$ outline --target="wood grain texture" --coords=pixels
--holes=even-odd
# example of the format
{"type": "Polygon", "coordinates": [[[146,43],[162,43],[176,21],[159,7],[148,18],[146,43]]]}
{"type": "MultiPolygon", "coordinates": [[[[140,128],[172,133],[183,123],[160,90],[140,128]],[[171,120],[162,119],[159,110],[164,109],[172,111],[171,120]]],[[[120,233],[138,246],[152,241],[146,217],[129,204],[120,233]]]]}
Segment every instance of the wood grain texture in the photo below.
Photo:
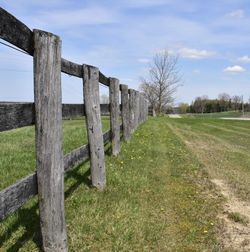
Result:
{"type": "Polygon", "coordinates": [[[138,127],[139,123],[139,119],[140,107],[139,108],[140,104],[140,102],[139,93],[140,95],[139,91],[135,91],[135,111],[134,115],[135,113],[134,120],[134,128],[136,129],[138,127]]]}
{"type": "Polygon", "coordinates": [[[103,141],[102,128],[100,108],[99,83],[99,69],[85,65],[83,65],[83,86],[84,100],[86,116],[86,123],[87,127],[88,139],[90,150],[91,171],[91,175],[92,185],[97,188],[101,190],[105,188],[106,182],[105,160],[104,157],[104,146],[103,141]]]}
{"type": "Polygon", "coordinates": [[[129,125],[130,133],[131,135],[134,131],[135,129],[135,90],[131,89],[129,89],[129,116],[130,114],[129,119],[129,125]]]}
{"type": "Polygon", "coordinates": [[[0,221],[4,220],[7,217],[18,209],[37,193],[37,178],[36,173],[34,173],[20,180],[14,184],[1,191],[0,192],[0,221]]]}
{"type": "Polygon", "coordinates": [[[83,73],[82,72],[82,65],[77,64],[75,63],[62,58],[61,61],[61,71],[67,74],[77,77],[82,78],[83,73]]]}
{"type": "MultiPolygon", "coordinates": [[[[73,62],[69,61],[65,59],[62,59],[61,63],[62,65],[62,72],[63,72],[70,75],[77,77],[82,78],[83,74],[82,65],[77,64],[73,62]]],[[[103,73],[99,72],[99,82],[107,86],[109,86],[109,78],[106,77],[103,73]]],[[[85,66],[92,67],[94,67],[93,66],[85,64],[87,65],[85,66]]]]}
{"type": "Polygon", "coordinates": [[[34,30],[34,85],[35,99],[36,121],[36,156],[38,192],[40,215],[40,222],[44,251],[48,252],[57,251],[67,251],[67,243],[66,228],[64,212],[64,172],[63,157],[62,134],[62,116],[61,75],[61,43],[60,38],[50,33],[38,30],[34,30]]]}
{"type": "Polygon", "coordinates": [[[123,133],[123,139],[126,141],[128,141],[130,137],[129,122],[129,103],[128,90],[128,86],[123,84],[120,85],[121,93],[121,105],[122,117],[122,121],[123,129],[122,127],[123,133]]]}
{"type": "Polygon", "coordinates": [[[13,129],[25,126],[31,125],[35,123],[35,110],[34,103],[18,103],[0,102],[0,131],[10,130],[13,129]]]}
{"type": "Polygon", "coordinates": [[[110,102],[110,111],[111,115],[110,117],[111,127],[112,137],[111,135],[112,149],[112,154],[116,156],[117,155],[119,154],[120,150],[120,125],[119,121],[120,113],[119,96],[120,88],[119,84],[119,80],[115,78],[110,78],[109,94],[110,102]]]}
{"type": "MultiPolygon", "coordinates": [[[[3,131],[14,129],[21,127],[32,125],[35,123],[35,107],[34,103],[29,103],[9,102],[0,102],[0,132],[3,131]]],[[[62,104],[62,115],[64,119],[73,119],[79,117],[85,116],[84,105],[80,104],[62,104]]],[[[101,111],[101,115],[105,116],[110,115],[110,108],[109,104],[101,104],[100,107],[101,111]]]]}
{"type": "Polygon", "coordinates": [[[99,82],[107,86],[109,86],[109,78],[105,76],[102,72],[99,71],[99,82]]]}
{"type": "Polygon", "coordinates": [[[5,10],[2,8],[0,8],[0,38],[10,43],[27,52],[28,54],[33,55],[33,34],[31,30],[25,25],[5,10]]]}

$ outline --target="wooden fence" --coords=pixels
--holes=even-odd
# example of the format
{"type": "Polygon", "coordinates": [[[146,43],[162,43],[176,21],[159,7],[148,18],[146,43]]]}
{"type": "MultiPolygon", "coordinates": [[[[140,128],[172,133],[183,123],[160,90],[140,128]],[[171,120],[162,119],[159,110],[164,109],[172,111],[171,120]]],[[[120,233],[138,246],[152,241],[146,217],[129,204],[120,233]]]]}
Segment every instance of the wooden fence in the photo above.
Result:
{"type": "Polygon", "coordinates": [[[44,251],[67,251],[67,240],[64,210],[64,173],[90,158],[91,168],[91,184],[101,190],[106,186],[106,175],[104,157],[104,144],[111,140],[112,144],[112,154],[117,155],[120,150],[120,129],[125,141],[129,140],[131,134],[141,123],[147,119],[148,109],[147,102],[139,92],[132,89],[128,89],[127,85],[120,84],[118,79],[106,77],[98,68],[86,64],[80,65],[61,58],[61,41],[58,36],[41,30],[31,30],[5,10],[0,7],[0,37],[32,56],[34,63],[34,104],[0,104],[0,110],[3,116],[0,122],[0,131],[35,124],[36,154],[36,172],[24,178],[0,192],[0,221],[4,220],[7,216],[14,212],[34,196],[38,194],[40,216],[40,224],[44,251]],[[83,82],[83,97],[82,114],[85,112],[88,137],[88,144],[81,146],[63,157],[62,144],[62,116],[71,117],[78,116],[79,110],[70,109],[62,106],[61,87],[61,72],[81,78],[83,82]],[[111,130],[103,134],[102,130],[99,91],[99,83],[106,85],[110,91],[110,106],[111,130]],[[119,103],[119,95],[121,95],[121,107],[119,103]],[[122,120],[122,125],[120,125],[120,113],[122,120]]]}

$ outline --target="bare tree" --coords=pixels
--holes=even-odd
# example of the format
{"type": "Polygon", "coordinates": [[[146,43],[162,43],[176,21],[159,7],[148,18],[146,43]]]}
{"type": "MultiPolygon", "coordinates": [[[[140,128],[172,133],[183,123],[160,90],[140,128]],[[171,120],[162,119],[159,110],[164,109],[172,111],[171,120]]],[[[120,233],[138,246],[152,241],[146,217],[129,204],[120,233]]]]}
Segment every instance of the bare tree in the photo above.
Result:
{"type": "Polygon", "coordinates": [[[162,53],[158,53],[154,56],[152,64],[149,65],[149,78],[141,78],[141,84],[140,88],[143,93],[148,100],[151,106],[155,109],[158,114],[162,113],[164,108],[169,104],[173,103],[174,99],[174,94],[176,93],[177,89],[180,85],[181,79],[179,71],[177,67],[178,61],[178,56],[170,55],[168,51],[164,50],[162,53]]]}
{"type": "Polygon", "coordinates": [[[156,108],[157,100],[156,91],[155,93],[155,88],[151,83],[147,82],[147,80],[143,78],[141,78],[141,82],[140,89],[143,93],[143,94],[148,101],[149,103],[152,107],[154,109],[156,108]]]}
{"type": "Polygon", "coordinates": [[[237,95],[236,95],[232,97],[234,108],[234,110],[236,110],[240,109],[241,97],[237,95]]]}

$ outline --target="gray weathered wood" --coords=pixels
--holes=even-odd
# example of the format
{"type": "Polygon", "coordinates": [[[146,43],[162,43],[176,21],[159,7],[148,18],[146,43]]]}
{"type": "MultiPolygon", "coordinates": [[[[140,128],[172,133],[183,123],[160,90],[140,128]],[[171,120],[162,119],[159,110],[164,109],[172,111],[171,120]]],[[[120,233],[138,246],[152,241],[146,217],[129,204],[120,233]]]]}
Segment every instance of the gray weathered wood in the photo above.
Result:
{"type": "Polygon", "coordinates": [[[83,73],[82,72],[82,65],[77,64],[75,63],[62,58],[61,61],[61,71],[67,74],[77,77],[82,78],[83,73]]]}
{"type": "MultiPolygon", "coordinates": [[[[77,64],[73,62],[69,61],[65,59],[62,59],[61,63],[62,65],[62,72],[63,72],[67,74],[72,75],[77,77],[82,78],[83,75],[82,71],[82,65],[77,64]]],[[[104,74],[99,71],[99,82],[107,86],[109,86],[109,78],[107,78],[104,74]]],[[[87,66],[92,67],[92,66],[86,64],[87,66]]]]}
{"type": "Polygon", "coordinates": [[[107,86],[109,86],[109,78],[105,76],[102,72],[99,71],[99,82],[107,86]]]}
{"type": "Polygon", "coordinates": [[[126,141],[128,141],[130,137],[129,126],[129,105],[128,90],[128,86],[126,85],[121,84],[120,86],[121,88],[121,104],[122,116],[123,134],[123,139],[126,141]]]}
{"type": "Polygon", "coordinates": [[[86,144],[72,151],[64,156],[64,172],[66,172],[70,170],[79,165],[85,161],[89,158],[89,146],[90,145],[86,144]]]}
{"type": "Polygon", "coordinates": [[[120,125],[119,120],[120,115],[119,96],[120,87],[119,84],[119,80],[115,78],[110,78],[109,94],[110,102],[110,111],[111,115],[110,117],[111,127],[112,137],[111,135],[112,149],[112,154],[114,155],[118,155],[120,151],[120,125]]]}
{"type": "Polygon", "coordinates": [[[149,119],[148,118],[148,110],[149,104],[148,106],[148,102],[145,98],[145,120],[149,119]]]}
{"type": "MultiPolygon", "coordinates": [[[[66,172],[70,170],[79,165],[85,161],[88,160],[89,156],[89,144],[86,144],[72,151],[64,156],[64,171],[66,172]]],[[[104,145],[110,141],[111,131],[111,129],[103,134],[103,139],[104,145]]]]}
{"type": "Polygon", "coordinates": [[[37,194],[37,180],[36,173],[33,173],[33,174],[26,177],[14,184],[1,191],[0,192],[0,221],[4,220],[7,216],[14,212],[24,204],[31,198],[35,195],[37,194]]]}
{"type": "MultiPolygon", "coordinates": [[[[35,108],[34,103],[9,102],[0,102],[0,132],[17,128],[25,126],[33,125],[35,122],[35,108]]],[[[62,114],[63,118],[67,119],[71,118],[81,117],[85,115],[84,106],[81,104],[62,104],[62,114]]],[[[110,115],[110,108],[109,104],[100,104],[101,111],[101,115],[110,115]]]]}
{"type": "Polygon", "coordinates": [[[148,108],[147,109],[147,105],[145,97],[143,97],[143,104],[144,108],[143,113],[143,122],[146,121],[146,112],[148,108]]]}
{"type": "Polygon", "coordinates": [[[38,30],[34,30],[34,88],[35,98],[36,120],[36,149],[37,171],[37,176],[40,216],[40,222],[44,251],[48,252],[57,251],[67,251],[67,244],[66,227],[64,213],[64,172],[63,157],[62,134],[62,112],[61,105],[62,101],[61,90],[61,43],[60,38],[50,33],[38,30]]]}
{"type": "Polygon", "coordinates": [[[142,123],[143,111],[143,102],[142,97],[140,92],[139,95],[139,115],[138,124],[140,125],[142,123]]]}
{"type": "Polygon", "coordinates": [[[129,124],[130,134],[132,134],[134,132],[135,128],[135,123],[134,125],[135,121],[135,90],[131,89],[129,89],[129,116],[130,114],[129,119],[129,124]]]}
{"type": "Polygon", "coordinates": [[[34,103],[18,103],[0,102],[0,131],[3,131],[17,128],[34,124],[35,120],[35,114],[34,103]]]}
{"type": "Polygon", "coordinates": [[[2,8],[0,8],[0,38],[12,44],[25,51],[31,55],[33,55],[33,34],[31,30],[25,25],[5,10],[2,8]]]}
{"type": "Polygon", "coordinates": [[[106,182],[105,162],[104,155],[104,148],[102,131],[102,127],[100,109],[99,84],[98,79],[99,81],[99,70],[96,68],[84,65],[83,66],[83,84],[84,100],[86,116],[87,131],[88,135],[88,140],[90,148],[91,171],[91,175],[92,185],[101,190],[105,188],[106,182]]]}
{"type": "Polygon", "coordinates": [[[135,116],[134,121],[135,119],[134,126],[135,124],[135,129],[137,128],[139,124],[139,120],[140,106],[140,100],[139,93],[140,95],[139,91],[135,91],[135,116]]]}

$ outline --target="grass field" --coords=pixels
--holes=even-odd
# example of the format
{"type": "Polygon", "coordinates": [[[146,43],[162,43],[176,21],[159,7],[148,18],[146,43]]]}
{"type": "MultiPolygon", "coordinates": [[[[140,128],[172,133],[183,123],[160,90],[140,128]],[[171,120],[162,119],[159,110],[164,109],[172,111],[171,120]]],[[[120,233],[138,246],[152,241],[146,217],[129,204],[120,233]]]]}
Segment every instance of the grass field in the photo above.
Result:
{"type": "MultiPolygon", "coordinates": [[[[199,118],[211,118],[209,119],[218,118],[239,118],[243,116],[243,113],[240,111],[225,111],[227,112],[210,113],[196,113],[183,115],[184,117],[199,118]]],[[[245,112],[244,115],[246,117],[250,117],[250,112],[245,112]]]]}
{"type": "MultiPolygon", "coordinates": [[[[65,178],[65,201],[69,251],[234,251],[230,249],[224,249],[220,238],[221,230],[221,224],[218,214],[223,211],[224,198],[218,195],[217,189],[211,180],[216,179],[223,180],[242,201],[249,202],[250,196],[249,180],[250,176],[250,156],[249,151],[250,139],[250,122],[210,120],[185,118],[181,119],[171,119],[163,118],[151,118],[139,127],[132,137],[130,143],[123,143],[121,152],[118,157],[106,156],[107,176],[107,187],[103,193],[89,187],[88,174],[89,162],[68,173],[65,178]]],[[[21,129],[0,133],[0,167],[1,189],[9,185],[34,170],[34,131],[32,127],[26,127],[21,129]]],[[[0,224],[0,251],[38,251],[41,244],[39,230],[37,200],[33,199],[21,209],[0,224]]],[[[65,153],[86,142],[86,133],[83,129],[81,120],[65,121],[64,128],[64,147],[65,153]]],[[[233,220],[240,222],[243,216],[232,213],[229,217],[233,220]]],[[[104,120],[103,127],[108,130],[109,125],[108,120],[104,120]]]]}

